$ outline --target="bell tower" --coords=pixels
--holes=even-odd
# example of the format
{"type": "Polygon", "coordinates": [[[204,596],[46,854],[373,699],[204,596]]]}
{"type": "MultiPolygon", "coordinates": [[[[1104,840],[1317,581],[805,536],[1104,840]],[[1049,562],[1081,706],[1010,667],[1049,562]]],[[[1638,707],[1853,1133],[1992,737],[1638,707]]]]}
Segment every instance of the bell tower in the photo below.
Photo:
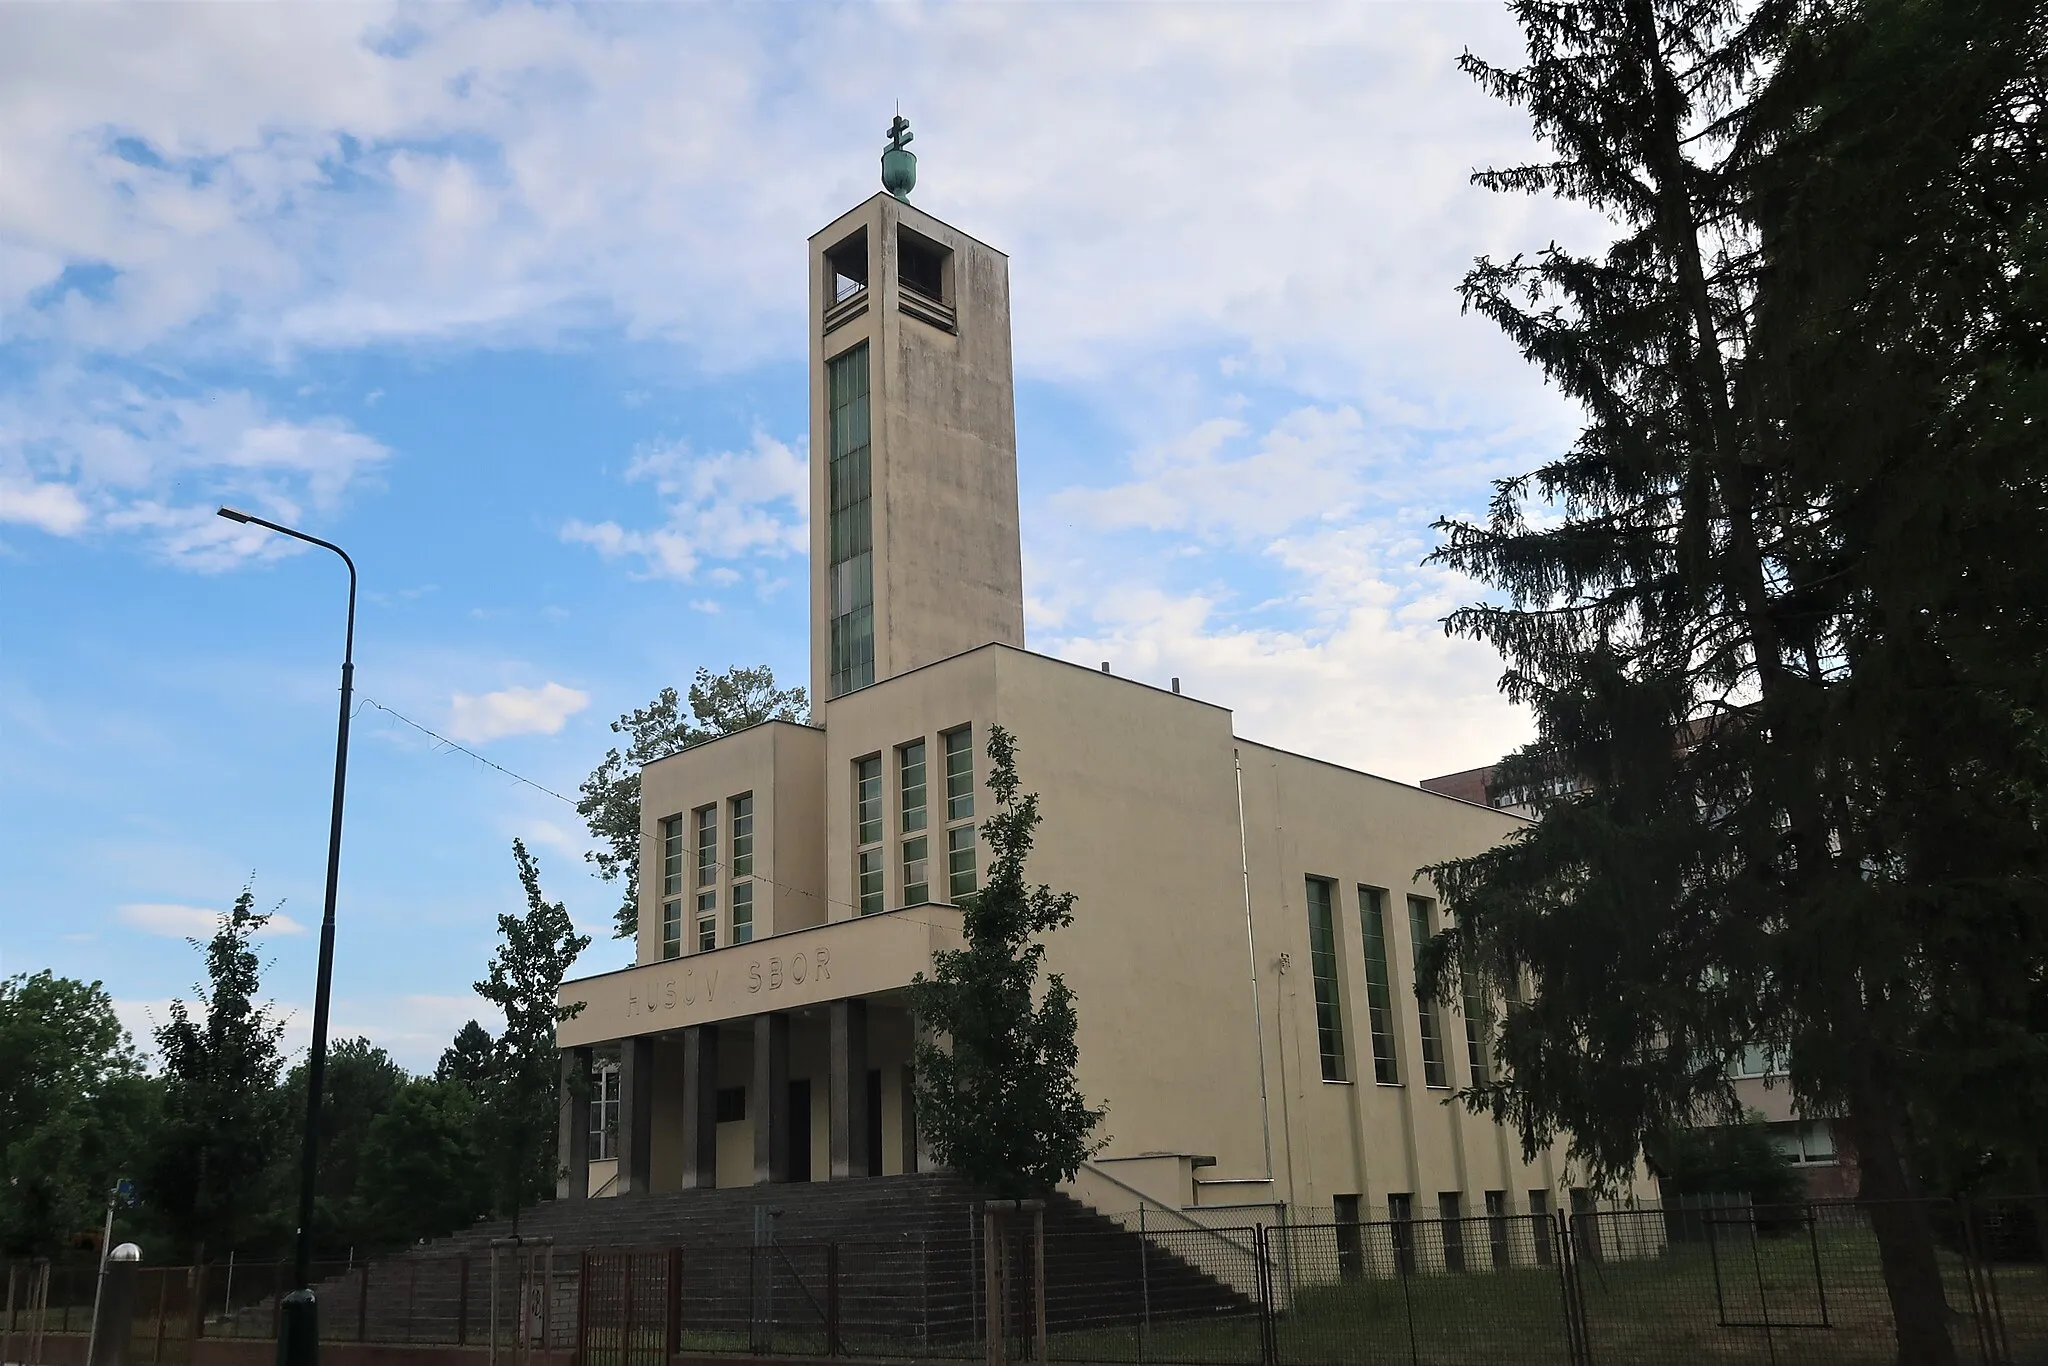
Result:
{"type": "Polygon", "coordinates": [[[815,705],[985,643],[1024,644],[1013,381],[1006,256],[909,204],[915,171],[907,122],[898,117],[883,159],[885,192],[852,209],[809,239],[810,303],[812,697],[815,705]]]}

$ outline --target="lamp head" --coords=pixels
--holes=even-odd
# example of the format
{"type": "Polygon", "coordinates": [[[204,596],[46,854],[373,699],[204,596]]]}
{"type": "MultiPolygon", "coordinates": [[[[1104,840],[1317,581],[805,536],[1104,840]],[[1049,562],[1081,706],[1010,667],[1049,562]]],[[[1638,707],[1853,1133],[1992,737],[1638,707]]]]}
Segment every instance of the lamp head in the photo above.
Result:
{"type": "Polygon", "coordinates": [[[242,524],[248,524],[252,519],[250,515],[229,507],[223,506],[217,509],[217,516],[242,524]]]}

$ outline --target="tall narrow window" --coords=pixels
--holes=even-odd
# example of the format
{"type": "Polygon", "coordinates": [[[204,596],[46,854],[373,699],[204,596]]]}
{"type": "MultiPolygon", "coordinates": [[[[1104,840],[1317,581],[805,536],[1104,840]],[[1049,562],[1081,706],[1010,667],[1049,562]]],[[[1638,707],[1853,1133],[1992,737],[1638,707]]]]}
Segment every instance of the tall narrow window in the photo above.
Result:
{"type": "Polygon", "coordinates": [[[882,794],[882,761],[879,755],[856,761],[856,875],[859,913],[863,916],[885,910],[885,891],[881,843],[883,835],[882,794]]]}
{"type": "Polygon", "coordinates": [[[753,825],[753,796],[745,793],[729,801],[730,848],[729,873],[731,879],[730,902],[731,927],[730,944],[749,943],[753,936],[753,916],[754,888],[751,880],[754,848],[753,825]]]}
{"type": "Polygon", "coordinates": [[[715,886],[717,879],[717,860],[718,846],[717,831],[718,815],[716,806],[707,806],[696,811],[696,882],[699,887],[715,886]]]}
{"type": "Polygon", "coordinates": [[[1484,1193],[1492,1266],[1503,1269],[1511,1264],[1511,1240],[1507,1191],[1491,1190],[1484,1193]]]}
{"type": "Polygon", "coordinates": [[[751,881],[743,881],[733,884],[731,899],[732,934],[731,939],[732,944],[743,944],[751,942],[753,935],[754,889],[751,881]]]}
{"type": "Polygon", "coordinates": [[[1387,1197],[1388,1212],[1397,1271],[1402,1275],[1412,1274],[1416,1269],[1413,1211],[1413,1196],[1409,1193],[1389,1193],[1387,1197]]]}
{"type": "MultiPolygon", "coordinates": [[[[1430,1087],[1447,1087],[1449,1083],[1443,1045],[1439,1010],[1435,1001],[1422,994],[1423,984],[1418,967],[1416,982],[1421,1046],[1425,1084],[1430,1087]]],[[[1410,895],[1408,901],[1412,949],[1419,963],[1421,951],[1432,936],[1432,905],[1429,899],[1410,895]]]]}
{"type": "Polygon", "coordinates": [[[836,697],[874,683],[874,651],[871,478],[868,346],[863,343],[827,363],[829,466],[828,584],[831,603],[829,673],[830,695],[836,697]]]}
{"type": "Polygon", "coordinates": [[[620,1073],[617,1058],[598,1061],[591,1074],[590,1132],[588,1155],[592,1161],[616,1159],[617,1143],[620,1092],[619,1083],[620,1073]]]}
{"type": "Polygon", "coordinates": [[[949,822],[974,817],[974,787],[972,733],[970,728],[964,728],[946,734],[947,818],[949,822]]]}
{"type": "Polygon", "coordinates": [[[1382,890],[1360,885],[1358,894],[1365,958],[1368,1015],[1376,1082],[1394,1084],[1399,1082],[1394,1016],[1391,1001],[1390,974],[1385,919],[1385,894],[1382,890]]]}
{"type": "Polygon", "coordinates": [[[735,879],[751,877],[754,848],[753,827],[753,799],[750,793],[731,799],[731,845],[730,876],[735,879]]]}
{"type": "Polygon", "coordinates": [[[969,824],[950,828],[947,832],[949,897],[954,903],[962,903],[973,896],[976,890],[976,857],[975,826],[969,824]]]}
{"type": "Polygon", "coordinates": [[[1310,958],[1322,1079],[1329,1081],[1346,1081],[1342,1018],[1332,901],[1334,884],[1325,879],[1310,876],[1306,881],[1310,958]]]}
{"type": "Polygon", "coordinates": [[[1551,1215],[1550,1193],[1546,1188],[1528,1191],[1528,1212],[1527,1219],[1531,1234],[1535,1259],[1538,1265],[1547,1266],[1551,1264],[1555,1230],[1551,1215]]]}
{"type": "Polygon", "coordinates": [[[906,833],[924,830],[926,826],[927,803],[926,766],[926,747],[923,739],[901,746],[898,752],[899,762],[900,828],[906,833]]]}
{"type": "Polygon", "coordinates": [[[1462,1192],[1440,1192],[1438,1209],[1446,1270],[1455,1272],[1465,1270],[1462,1192]]]}
{"type": "Polygon", "coordinates": [[[975,826],[971,823],[974,815],[974,778],[971,728],[963,728],[944,735],[946,762],[947,871],[949,899],[958,905],[974,896],[977,888],[975,826]]]}
{"type": "Polygon", "coordinates": [[[679,957],[682,951],[682,901],[686,844],[686,835],[683,817],[678,815],[661,820],[663,856],[662,863],[662,957],[668,959],[679,957]]]}
{"type": "Polygon", "coordinates": [[[1463,1003],[1464,1023],[1470,1074],[1475,1084],[1485,1079],[1487,1075],[1483,1035],[1484,1023],[1483,1003],[1478,993],[1469,988],[1464,992],[1463,1003]]]}
{"type": "Polygon", "coordinates": [[[697,895],[697,951],[707,951],[717,948],[717,899],[715,890],[706,890],[697,895]]]}
{"type": "Polygon", "coordinates": [[[899,785],[899,828],[904,834],[901,845],[901,870],[904,905],[916,905],[930,900],[928,837],[922,833],[927,827],[926,744],[921,738],[898,749],[899,785]]]}

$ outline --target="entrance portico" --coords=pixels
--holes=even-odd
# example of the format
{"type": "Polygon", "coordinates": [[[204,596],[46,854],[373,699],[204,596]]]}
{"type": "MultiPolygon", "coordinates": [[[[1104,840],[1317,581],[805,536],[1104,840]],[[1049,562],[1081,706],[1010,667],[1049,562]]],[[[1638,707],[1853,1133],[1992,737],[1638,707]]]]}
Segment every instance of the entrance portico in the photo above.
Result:
{"type": "Polygon", "coordinates": [[[622,1197],[664,1190],[822,1179],[841,1180],[919,1170],[909,1070],[913,1033],[903,991],[937,950],[959,946],[960,911],[929,904],[829,924],[564,984],[562,1001],[583,1007],[557,1030],[564,1057],[559,1197],[574,1200],[606,1187],[622,1197]],[[591,1081],[601,1060],[617,1056],[615,1176],[601,1172],[593,1183],[591,1081]]]}

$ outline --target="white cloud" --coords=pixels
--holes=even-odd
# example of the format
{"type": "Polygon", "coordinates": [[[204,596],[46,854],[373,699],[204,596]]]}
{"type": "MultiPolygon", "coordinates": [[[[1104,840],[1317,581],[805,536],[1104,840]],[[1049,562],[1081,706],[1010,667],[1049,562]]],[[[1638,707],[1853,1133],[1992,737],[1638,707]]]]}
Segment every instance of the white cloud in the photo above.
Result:
{"type": "Polygon", "coordinates": [[[515,735],[559,733],[568,718],[588,706],[589,693],[550,681],[538,688],[514,687],[479,695],[456,692],[451,699],[450,735],[464,742],[482,742],[515,735]]]}
{"type": "MultiPolygon", "coordinates": [[[[757,432],[750,450],[696,456],[685,445],[670,445],[638,453],[626,468],[627,480],[652,483],[664,505],[666,523],[650,531],[627,530],[612,520],[594,525],[572,520],[561,530],[564,541],[591,546],[606,558],[637,557],[646,576],[692,581],[704,560],[734,560],[755,556],[781,557],[803,553],[808,544],[808,476],[804,457],[784,443],[757,432]]],[[[716,568],[711,575],[719,582],[727,581],[716,568]]]]}
{"type": "MultiPolygon", "coordinates": [[[[117,915],[124,924],[151,934],[177,938],[208,939],[219,929],[224,912],[212,908],[172,903],[128,903],[117,907],[117,915]]],[[[272,912],[263,933],[293,935],[306,933],[306,927],[285,914],[272,912]]]]}
{"type": "Polygon", "coordinates": [[[229,523],[213,515],[219,500],[244,503],[275,518],[296,519],[306,510],[326,511],[391,454],[382,444],[331,416],[299,421],[279,417],[251,393],[236,390],[178,393],[73,370],[47,372],[27,388],[0,394],[0,521],[25,521],[53,534],[74,535],[93,529],[144,534],[162,557],[188,568],[218,571],[249,559],[296,553],[294,543],[257,528],[229,523]]]}

